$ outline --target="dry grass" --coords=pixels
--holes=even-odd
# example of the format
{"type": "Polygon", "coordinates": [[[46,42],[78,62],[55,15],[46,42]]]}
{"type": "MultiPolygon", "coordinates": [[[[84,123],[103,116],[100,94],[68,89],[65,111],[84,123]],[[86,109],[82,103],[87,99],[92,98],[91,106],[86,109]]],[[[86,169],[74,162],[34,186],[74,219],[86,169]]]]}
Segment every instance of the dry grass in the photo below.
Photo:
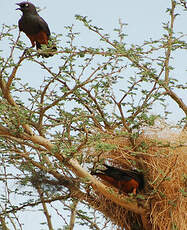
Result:
{"type": "MultiPolygon", "coordinates": [[[[116,148],[110,151],[90,151],[92,152],[90,156],[96,162],[104,160],[107,163],[123,168],[132,168],[132,165],[144,171],[146,182],[145,190],[141,193],[145,196],[146,200],[150,205],[150,210],[148,210],[148,214],[153,230],[187,230],[187,132],[175,133],[168,129],[167,135],[159,133],[150,132],[138,138],[134,146],[130,142],[127,137],[121,137],[105,138],[101,142],[111,144],[116,146],[116,148]]],[[[139,220],[139,216],[128,211],[116,205],[98,194],[97,194],[96,199],[100,200],[102,205],[101,209],[105,215],[109,217],[115,223],[121,226],[125,226],[129,230],[129,222],[136,219],[139,220]]]]}

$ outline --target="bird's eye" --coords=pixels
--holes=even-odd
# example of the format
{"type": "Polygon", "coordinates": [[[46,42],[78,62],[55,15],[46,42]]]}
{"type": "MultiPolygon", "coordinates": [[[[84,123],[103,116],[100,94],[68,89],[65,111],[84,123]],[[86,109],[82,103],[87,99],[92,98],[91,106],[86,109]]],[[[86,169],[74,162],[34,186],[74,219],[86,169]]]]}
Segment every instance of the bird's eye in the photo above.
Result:
{"type": "Polygon", "coordinates": [[[30,5],[27,3],[23,4],[22,3],[21,7],[28,7],[30,5]]]}

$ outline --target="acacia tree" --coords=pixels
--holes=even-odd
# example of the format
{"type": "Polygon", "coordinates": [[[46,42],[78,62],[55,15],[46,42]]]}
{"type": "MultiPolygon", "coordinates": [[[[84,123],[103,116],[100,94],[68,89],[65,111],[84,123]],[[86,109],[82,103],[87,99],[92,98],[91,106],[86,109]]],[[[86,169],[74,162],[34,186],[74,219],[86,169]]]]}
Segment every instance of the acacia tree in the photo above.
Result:
{"type": "MultiPolygon", "coordinates": [[[[100,28],[93,25],[91,21],[84,17],[77,15],[76,19],[82,22],[86,28],[96,34],[104,48],[82,47],[75,46],[79,34],[75,33],[72,27],[67,27],[68,33],[68,39],[66,47],[59,47],[52,60],[38,58],[40,52],[50,52],[45,50],[40,51],[26,50],[25,44],[20,40],[20,36],[15,40],[13,35],[15,27],[3,26],[0,37],[1,42],[9,41],[12,48],[8,57],[1,56],[0,94],[1,98],[0,111],[1,183],[1,207],[0,220],[2,229],[23,229],[22,222],[17,215],[32,207],[41,207],[46,219],[46,223],[49,229],[54,229],[55,218],[61,218],[61,229],[74,229],[75,223],[85,225],[91,229],[104,229],[114,223],[117,229],[165,229],[151,221],[151,215],[153,211],[152,200],[149,195],[157,192],[161,182],[156,185],[157,190],[149,187],[153,184],[148,178],[146,182],[147,192],[136,197],[120,194],[114,189],[104,184],[90,174],[90,168],[95,168],[107,160],[121,166],[127,165],[141,167],[146,175],[144,164],[140,163],[141,159],[136,154],[144,152],[145,155],[150,153],[146,145],[137,143],[144,129],[153,125],[155,120],[159,116],[149,113],[155,104],[163,107],[164,114],[166,119],[169,113],[167,105],[170,100],[176,103],[185,115],[180,121],[180,125],[185,126],[187,111],[187,106],[176,92],[184,91],[187,87],[171,77],[173,68],[170,64],[173,53],[186,49],[185,35],[181,32],[179,35],[174,33],[174,23],[177,17],[177,10],[186,9],[185,1],[178,1],[171,0],[171,6],[167,11],[171,20],[164,24],[164,33],[160,39],[147,41],[140,45],[126,45],[123,30],[124,24],[119,23],[119,29],[115,29],[119,39],[114,40],[100,28]],[[23,83],[23,75],[22,66],[33,63],[38,66],[44,71],[46,76],[41,85],[35,88],[23,83]],[[119,145],[110,142],[116,138],[124,138],[125,142],[119,151],[119,145]],[[124,154],[122,165],[116,156],[116,150],[118,154],[129,152],[128,156],[124,154]],[[118,210],[120,220],[113,215],[114,209],[118,210]],[[66,216],[62,210],[66,210],[70,213],[70,217],[66,216]],[[99,217],[102,213],[105,219],[103,223],[99,217]],[[17,202],[15,197],[19,197],[21,202],[17,202]],[[133,73],[129,77],[129,69],[133,73]],[[142,198],[148,202],[141,202],[142,198]]],[[[168,169],[167,175],[172,170],[168,169]]],[[[162,179],[166,179],[166,173],[162,179]]],[[[182,195],[186,195],[184,189],[182,195]]],[[[146,168],[150,169],[147,163],[146,168]]],[[[38,77],[33,75],[33,79],[38,77]]]]}

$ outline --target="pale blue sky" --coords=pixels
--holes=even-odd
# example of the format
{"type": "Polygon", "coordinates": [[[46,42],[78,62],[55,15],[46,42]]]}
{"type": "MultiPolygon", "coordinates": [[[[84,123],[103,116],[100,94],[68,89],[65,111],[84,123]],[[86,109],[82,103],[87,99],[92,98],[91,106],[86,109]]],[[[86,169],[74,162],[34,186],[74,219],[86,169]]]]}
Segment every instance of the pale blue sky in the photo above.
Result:
{"type": "MultiPolygon", "coordinates": [[[[167,22],[168,18],[165,12],[169,2],[169,0],[132,0],[134,1],[126,0],[93,0],[95,1],[83,0],[33,0],[32,3],[41,8],[47,7],[39,14],[45,19],[49,25],[51,32],[60,33],[64,34],[65,31],[64,26],[75,24],[75,28],[82,33],[79,41],[83,43],[97,45],[95,38],[80,22],[76,22],[74,16],[78,14],[85,16],[93,20],[93,24],[103,28],[105,33],[113,34],[113,29],[117,27],[119,18],[124,22],[129,24],[125,32],[128,33],[127,42],[140,44],[145,40],[152,38],[156,39],[160,37],[163,31],[162,26],[162,22],[167,22]]],[[[0,25],[4,23],[9,25],[16,24],[21,14],[21,12],[14,10],[18,7],[14,4],[22,1],[12,0],[1,0],[0,16],[0,25]]],[[[175,60],[176,69],[173,73],[173,77],[175,77],[183,83],[187,81],[186,71],[187,63],[187,56],[186,51],[181,54],[181,53],[175,55],[176,59],[175,60]]],[[[40,222],[38,214],[31,214],[26,215],[24,230],[38,229],[38,223],[40,222]]],[[[182,31],[187,34],[187,28],[186,24],[187,20],[187,11],[185,12],[181,11],[182,16],[176,21],[176,32],[182,31]]],[[[170,119],[173,121],[180,118],[184,115],[178,108],[175,103],[170,104],[171,111],[173,111],[173,115],[170,119]]],[[[25,65],[24,71],[29,75],[32,67],[32,75],[35,71],[39,71],[33,66],[25,65]]],[[[23,40],[30,46],[30,42],[23,33],[20,38],[23,40]]],[[[179,92],[180,95],[187,104],[187,98],[186,94],[179,92]]],[[[41,79],[36,79],[32,78],[31,84],[38,84],[41,79]]],[[[159,108],[154,108],[153,112],[157,113],[159,108]]],[[[8,52],[8,47],[0,47],[8,52]]],[[[29,81],[28,79],[23,79],[24,82],[29,81]]],[[[62,37],[62,45],[65,38],[62,37]]],[[[79,230],[81,228],[75,228],[75,230],[79,230]]],[[[47,229],[45,226],[43,229],[47,229]]]]}
{"type": "MultiPolygon", "coordinates": [[[[32,3],[44,10],[40,11],[40,15],[46,20],[49,25],[51,32],[65,34],[65,30],[64,26],[75,24],[75,30],[81,32],[80,40],[79,41],[81,45],[91,45],[96,46],[98,45],[98,41],[93,33],[88,31],[81,23],[76,21],[74,15],[79,14],[93,20],[93,24],[104,29],[104,33],[108,33],[114,35],[113,29],[119,26],[118,22],[120,17],[122,22],[129,24],[125,29],[125,33],[129,35],[126,38],[127,43],[142,44],[143,41],[151,38],[156,39],[160,38],[163,31],[162,26],[162,22],[168,22],[168,17],[165,12],[170,3],[170,0],[159,0],[155,1],[145,0],[136,0],[132,1],[118,0],[114,1],[104,0],[96,0],[92,1],[84,0],[67,0],[69,1],[61,0],[33,0],[32,3]]],[[[1,2],[1,12],[0,24],[5,23],[9,25],[16,24],[20,17],[21,12],[14,10],[18,7],[14,4],[21,1],[13,0],[5,1],[5,0],[1,2]]],[[[186,68],[187,52],[180,53],[175,53],[175,66],[177,67],[171,76],[179,79],[182,83],[186,82],[186,68]]],[[[38,78],[28,77],[28,68],[32,68],[32,76],[35,72],[37,75],[39,70],[36,65],[30,64],[25,64],[23,70],[27,72],[27,77],[23,78],[23,82],[27,82],[32,78],[32,82],[29,82],[34,86],[40,84],[44,77],[38,78]]],[[[187,34],[187,29],[186,25],[187,13],[181,10],[180,12],[182,16],[177,19],[175,31],[179,32],[182,31],[187,34]]],[[[175,112],[175,115],[170,117],[172,121],[176,121],[176,116],[178,121],[183,115],[183,111],[178,110],[178,106],[173,102],[170,106],[171,111],[175,112]],[[179,112],[176,114],[176,110],[179,112]]],[[[30,47],[30,42],[22,32],[21,39],[30,47]]],[[[187,98],[183,91],[178,91],[179,95],[187,102],[187,98]]],[[[64,44],[66,39],[65,36],[62,36],[61,44],[64,44]]],[[[153,108],[153,113],[158,113],[158,108],[153,108]]]]}

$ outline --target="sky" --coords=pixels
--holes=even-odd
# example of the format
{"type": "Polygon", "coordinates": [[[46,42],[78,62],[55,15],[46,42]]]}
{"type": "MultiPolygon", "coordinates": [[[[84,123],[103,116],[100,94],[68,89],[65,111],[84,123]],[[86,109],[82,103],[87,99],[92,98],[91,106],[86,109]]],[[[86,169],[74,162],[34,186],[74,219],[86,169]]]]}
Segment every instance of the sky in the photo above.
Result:
{"type": "MultiPolygon", "coordinates": [[[[122,0],[109,1],[105,0],[96,0],[92,1],[80,0],[79,1],[71,0],[66,1],[64,0],[33,0],[32,3],[37,6],[38,6],[43,10],[39,13],[47,22],[51,31],[58,34],[62,34],[61,44],[65,43],[66,39],[65,35],[66,31],[65,27],[74,24],[77,31],[82,32],[78,42],[82,45],[90,45],[97,46],[98,44],[95,36],[84,27],[82,23],[75,20],[75,15],[78,14],[83,16],[87,16],[91,19],[93,24],[104,29],[104,33],[114,35],[113,29],[119,27],[119,19],[124,23],[129,24],[125,29],[125,33],[129,35],[126,38],[126,42],[130,44],[142,44],[144,40],[147,40],[151,38],[156,39],[160,38],[163,31],[162,22],[168,22],[168,15],[165,13],[167,8],[170,4],[170,0],[159,0],[155,1],[143,0],[126,1],[122,0]]],[[[1,0],[1,12],[0,25],[4,23],[10,25],[17,24],[22,12],[14,10],[17,8],[16,3],[21,1],[13,0],[1,0]]],[[[187,53],[175,53],[175,64],[177,67],[172,76],[178,78],[182,83],[186,82],[185,61],[187,58],[187,53]]],[[[27,73],[25,78],[22,79],[24,83],[29,82],[34,88],[41,84],[43,78],[36,78],[33,82],[33,74],[38,75],[39,68],[34,64],[24,64],[22,71],[27,73]],[[32,76],[28,76],[28,68],[32,68],[32,76]],[[30,78],[32,81],[28,82],[30,78]]],[[[176,32],[182,31],[187,34],[187,28],[183,26],[186,24],[187,12],[181,11],[181,17],[178,18],[176,22],[176,32]]],[[[169,105],[172,112],[178,111],[174,116],[170,115],[171,120],[172,122],[180,119],[184,115],[182,111],[178,110],[176,103],[172,103],[169,105]]],[[[23,32],[21,35],[21,39],[30,47],[30,42],[23,32]]],[[[187,102],[186,96],[184,92],[178,91],[179,95],[187,102]]],[[[157,113],[159,108],[155,107],[152,112],[157,113]]],[[[2,47],[6,51],[9,47],[2,47]]]]}
{"type": "MultiPolygon", "coordinates": [[[[49,25],[51,32],[64,35],[65,31],[65,26],[75,24],[75,28],[82,33],[80,42],[84,43],[85,42],[97,45],[93,37],[83,26],[80,22],[76,22],[75,17],[76,14],[86,16],[93,21],[93,24],[103,28],[105,33],[113,34],[113,29],[118,27],[119,18],[123,22],[128,24],[125,33],[128,33],[127,42],[140,44],[145,40],[152,38],[156,39],[160,37],[163,31],[162,26],[162,22],[167,22],[168,18],[165,12],[170,2],[169,0],[135,0],[131,1],[119,0],[112,1],[108,0],[95,0],[93,1],[85,0],[33,0],[32,3],[44,10],[39,13],[49,25]]],[[[0,25],[5,24],[9,25],[16,24],[21,15],[21,12],[15,10],[17,7],[15,3],[22,2],[17,0],[1,0],[0,16],[0,25]]],[[[187,81],[186,71],[187,55],[185,51],[183,54],[176,54],[175,64],[177,67],[174,73],[174,77],[178,78],[182,83],[187,81]]],[[[187,17],[187,12],[181,12],[182,16],[176,21],[176,32],[182,31],[187,34],[187,29],[186,25],[187,17]]],[[[180,111],[178,110],[178,106],[173,102],[170,107],[174,114],[171,119],[174,121],[185,115],[180,111]]],[[[33,222],[31,227],[29,223],[33,221],[33,215],[27,215],[24,230],[36,229],[33,222]]],[[[21,39],[30,47],[30,42],[22,32],[21,39]]],[[[179,92],[179,94],[183,99],[186,104],[187,102],[187,98],[186,94],[179,92]]],[[[32,79],[31,85],[38,84],[41,79],[32,79]]],[[[29,74],[28,64],[23,70],[27,72],[27,78],[29,74]]],[[[9,51],[8,47],[0,47],[0,49],[4,49],[6,53],[9,51]]],[[[32,65],[32,75],[35,71],[39,71],[32,65]]],[[[65,39],[62,35],[62,44],[65,39]]],[[[157,107],[152,112],[157,112],[157,107]]],[[[29,79],[23,79],[26,83],[29,79]]]]}

